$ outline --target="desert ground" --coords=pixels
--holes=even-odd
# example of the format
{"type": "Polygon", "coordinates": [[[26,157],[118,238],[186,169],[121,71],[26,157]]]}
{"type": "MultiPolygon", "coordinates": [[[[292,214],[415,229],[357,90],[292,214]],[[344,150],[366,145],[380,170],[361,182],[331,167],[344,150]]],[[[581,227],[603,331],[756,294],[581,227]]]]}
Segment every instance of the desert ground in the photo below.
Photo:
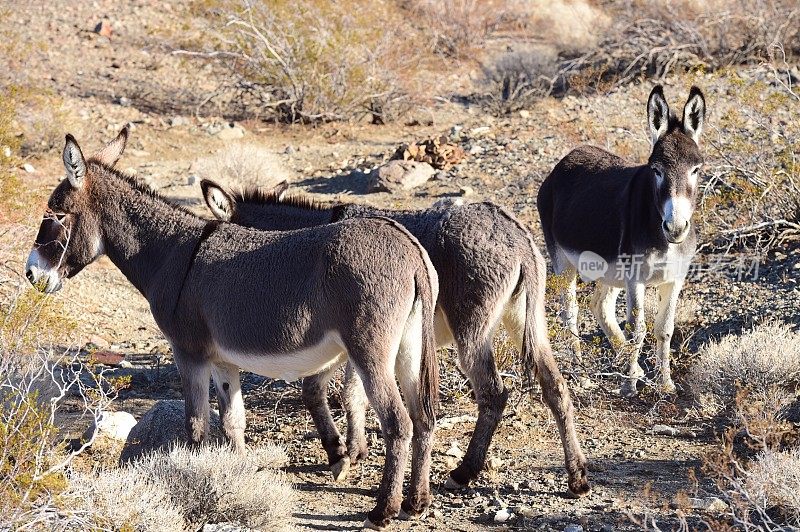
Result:
{"type": "MultiPolygon", "coordinates": [[[[20,196],[0,203],[0,295],[8,304],[29,288],[22,272],[49,193],[64,175],[61,153],[64,133],[72,133],[89,154],[104,145],[126,124],[131,124],[131,140],[118,167],[178,204],[210,219],[198,182],[208,177],[230,186],[271,186],[286,178],[292,189],[326,203],[353,202],[394,209],[426,208],[438,201],[491,201],[507,207],[527,225],[543,253],[544,241],[536,207],[537,189],[557,161],[577,145],[593,143],[643,165],[650,153],[645,104],[653,84],[663,83],[668,101],[679,111],[693,83],[705,90],[708,112],[701,148],[707,161],[694,221],[701,245],[695,263],[706,266],[690,277],[681,296],[672,355],[678,393],[666,397],[648,384],[633,400],[619,396],[621,366],[587,306],[593,285],[579,283],[580,331],[587,355],[583,363],[572,361],[558,317],[557,281],[548,282],[548,316],[555,355],[572,391],[580,442],[590,464],[591,495],[577,500],[569,497],[558,430],[537,388],[530,396],[523,387],[518,359],[501,331],[496,343],[496,357],[512,396],[490,450],[489,467],[469,489],[446,491],[444,481],[467,446],[477,412],[468,381],[457,369],[454,349],[439,349],[442,403],[433,459],[431,510],[420,521],[392,523],[394,530],[714,530],[739,526],[728,486],[708,465],[723,453],[728,417],[704,413],[692,392],[688,374],[709,344],[767,322],[800,326],[800,208],[776,211],[797,198],[800,167],[795,159],[774,173],[783,157],[798,157],[800,99],[791,87],[799,56],[787,56],[788,89],[766,60],[713,69],[673,69],[656,80],[652,76],[564,95],[533,98],[517,109],[500,112],[475,95],[484,89],[481,66],[515,40],[514,32],[491,34],[476,48],[474,60],[458,59],[445,74],[427,70],[431,97],[383,125],[362,118],[287,124],[254,111],[249,99],[229,86],[228,70],[207,57],[175,52],[204,39],[203,2],[9,2],[2,10],[0,28],[18,44],[6,57],[10,85],[35,89],[38,96],[25,99],[9,128],[24,131],[24,144],[4,161],[2,192],[20,196]],[[463,159],[412,190],[368,192],[369,172],[391,158],[399,146],[441,136],[465,150],[463,159]],[[112,30],[108,37],[94,27],[104,20],[112,30]]],[[[70,332],[46,331],[43,335],[88,361],[97,351],[121,355],[98,365],[110,376],[131,378],[106,408],[140,417],[159,399],[181,399],[180,381],[167,343],[150,315],[147,302],[107,258],[100,258],[49,298],[74,325],[70,332]]],[[[243,373],[248,445],[278,444],[288,455],[282,470],[296,497],[285,526],[303,530],[358,530],[373,499],[383,466],[383,445],[378,421],[368,414],[369,457],[352,469],[344,482],[334,484],[309,415],[301,403],[299,385],[243,373]]],[[[88,424],[74,396],[59,415],[58,439],[79,438],[88,424]]],[[[114,458],[91,448],[72,460],[75,469],[117,468],[114,458]]],[[[338,378],[330,390],[334,417],[344,430],[338,378]]],[[[652,379],[654,339],[649,334],[643,353],[652,379]]],[[[787,442],[799,432],[789,420],[787,442]]],[[[624,320],[624,296],[618,303],[618,319],[624,320]]],[[[596,10],[606,3],[588,2],[596,10]]]]}

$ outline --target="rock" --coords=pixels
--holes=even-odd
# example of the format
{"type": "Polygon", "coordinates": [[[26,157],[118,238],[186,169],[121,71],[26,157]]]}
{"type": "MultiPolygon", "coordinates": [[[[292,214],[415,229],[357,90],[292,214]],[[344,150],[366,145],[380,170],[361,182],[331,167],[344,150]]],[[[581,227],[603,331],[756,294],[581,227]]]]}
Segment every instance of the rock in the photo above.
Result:
{"type": "Polygon", "coordinates": [[[172,127],[178,127],[187,125],[189,123],[188,119],[182,116],[174,116],[169,119],[169,125],[172,127]]]}
{"type": "Polygon", "coordinates": [[[520,110],[519,112],[519,116],[524,119],[526,119],[530,117],[530,111],[526,110],[520,110]]]}
{"type": "Polygon", "coordinates": [[[99,420],[88,427],[83,436],[83,441],[89,441],[93,438],[107,438],[119,441],[126,441],[132,429],[137,423],[135,418],[130,413],[122,411],[113,412],[111,411],[105,411],[100,414],[99,420]]]}
{"type": "Polygon", "coordinates": [[[91,354],[91,358],[94,362],[105,365],[112,366],[116,366],[120,364],[124,359],[125,354],[108,350],[98,350],[91,354]]]}
{"type": "Polygon", "coordinates": [[[94,33],[107,38],[111,38],[113,31],[112,27],[109,21],[103,20],[95,25],[94,29],[94,33]]]}
{"type": "Polygon", "coordinates": [[[569,524],[571,525],[567,525],[564,529],[564,532],[583,532],[584,528],[580,525],[574,524],[569,524]]]}
{"type": "MultiPolygon", "coordinates": [[[[147,453],[164,450],[177,443],[186,443],[188,439],[185,430],[184,400],[160,400],[149,409],[130,431],[120,457],[120,463],[123,464],[134,460],[147,453]]],[[[219,413],[212,409],[211,414],[211,428],[209,437],[210,441],[222,441],[219,413]]]]}
{"type": "Polygon", "coordinates": [[[423,162],[399,160],[392,160],[372,171],[369,175],[368,191],[373,192],[384,191],[391,192],[399,190],[410,190],[426,182],[434,175],[435,171],[431,165],[423,162]]]}
{"type": "Polygon", "coordinates": [[[198,176],[194,174],[190,174],[187,178],[187,185],[190,186],[194,186],[198,179],[198,176]]]}
{"type": "Polygon", "coordinates": [[[708,512],[721,513],[728,510],[728,505],[723,501],[717,497],[710,497],[706,498],[688,498],[690,508],[708,512]]]}
{"type": "Polygon", "coordinates": [[[494,471],[498,471],[501,469],[504,464],[504,462],[501,458],[497,457],[491,457],[488,461],[487,465],[489,469],[494,471]]]}
{"type": "Polygon", "coordinates": [[[216,137],[222,140],[235,140],[240,139],[244,137],[246,132],[244,128],[238,125],[232,123],[225,127],[224,127],[216,133],[216,137]]]}
{"type": "Polygon", "coordinates": [[[470,196],[474,194],[474,189],[468,185],[464,185],[459,188],[459,193],[460,193],[462,197],[466,197],[470,196]]]}
{"type": "Polygon", "coordinates": [[[657,424],[653,426],[650,432],[655,435],[677,436],[679,434],[679,430],[675,428],[670,426],[657,424]]]}
{"type": "Polygon", "coordinates": [[[479,126],[481,127],[476,127],[471,129],[469,132],[470,136],[474,138],[475,137],[479,137],[488,134],[491,130],[492,129],[488,126],[479,126]]]}
{"type": "Polygon", "coordinates": [[[289,155],[295,154],[296,150],[293,146],[289,145],[288,144],[284,150],[284,154],[289,155]]]}
{"type": "Polygon", "coordinates": [[[434,202],[432,208],[451,208],[451,207],[464,205],[464,200],[460,198],[445,197],[434,202]]]}
{"type": "Polygon", "coordinates": [[[109,341],[103,337],[98,335],[90,335],[87,343],[83,349],[90,350],[106,349],[110,347],[109,341]]]}
{"type": "Polygon", "coordinates": [[[502,523],[507,521],[513,517],[513,513],[506,508],[504,508],[494,513],[493,521],[497,523],[502,523]]]}
{"type": "Polygon", "coordinates": [[[22,167],[25,172],[28,173],[34,173],[35,171],[35,169],[33,165],[29,163],[25,163],[22,167]]]}
{"type": "Polygon", "coordinates": [[[453,442],[449,449],[444,453],[448,456],[455,457],[453,458],[459,459],[463,458],[464,452],[460,448],[456,442],[453,442]]]}
{"type": "Polygon", "coordinates": [[[123,96],[118,98],[118,103],[120,106],[127,107],[131,105],[132,101],[128,98],[123,96]]]}

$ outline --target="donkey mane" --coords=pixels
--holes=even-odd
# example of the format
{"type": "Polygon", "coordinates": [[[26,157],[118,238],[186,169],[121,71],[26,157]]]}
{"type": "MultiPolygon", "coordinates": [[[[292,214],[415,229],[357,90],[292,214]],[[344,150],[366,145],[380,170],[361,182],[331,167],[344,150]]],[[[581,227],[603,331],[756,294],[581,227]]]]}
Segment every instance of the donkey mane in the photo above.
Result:
{"type": "Polygon", "coordinates": [[[319,211],[328,210],[336,205],[325,203],[307,196],[296,194],[287,195],[275,190],[268,190],[256,187],[246,187],[232,194],[236,203],[244,203],[262,205],[281,205],[319,211]]]}
{"type": "Polygon", "coordinates": [[[170,207],[190,215],[195,218],[199,218],[196,214],[155,190],[149,185],[140,181],[135,177],[116,168],[105,164],[93,158],[89,158],[86,164],[100,169],[106,173],[127,184],[133,189],[146,195],[170,207]]]}

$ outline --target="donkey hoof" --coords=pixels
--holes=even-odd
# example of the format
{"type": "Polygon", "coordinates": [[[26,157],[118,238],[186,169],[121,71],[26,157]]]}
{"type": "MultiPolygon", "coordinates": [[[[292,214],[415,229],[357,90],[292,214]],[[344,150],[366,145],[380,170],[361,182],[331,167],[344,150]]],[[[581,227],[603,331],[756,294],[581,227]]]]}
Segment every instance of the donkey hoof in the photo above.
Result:
{"type": "Polygon", "coordinates": [[[466,484],[462,484],[454,480],[452,476],[448,476],[444,484],[444,488],[448,490],[458,490],[466,487],[466,484]]]}
{"type": "Polygon", "coordinates": [[[333,476],[334,482],[338,483],[342,481],[347,477],[350,467],[350,458],[346,456],[331,466],[331,471],[333,476]]]}
{"type": "Polygon", "coordinates": [[[414,520],[418,519],[424,515],[431,502],[431,497],[428,495],[420,498],[416,497],[411,499],[407,499],[402,502],[399,517],[404,520],[414,520]]]}

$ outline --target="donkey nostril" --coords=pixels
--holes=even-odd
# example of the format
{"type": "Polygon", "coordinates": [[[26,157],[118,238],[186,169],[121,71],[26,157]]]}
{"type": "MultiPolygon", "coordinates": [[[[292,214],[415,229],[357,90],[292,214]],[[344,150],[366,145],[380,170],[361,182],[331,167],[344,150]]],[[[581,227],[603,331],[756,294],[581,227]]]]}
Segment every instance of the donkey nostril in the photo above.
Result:
{"type": "Polygon", "coordinates": [[[26,277],[29,281],[29,282],[33,284],[35,281],[34,275],[32,269],[27,269],[26,272],[26,277]]]}

